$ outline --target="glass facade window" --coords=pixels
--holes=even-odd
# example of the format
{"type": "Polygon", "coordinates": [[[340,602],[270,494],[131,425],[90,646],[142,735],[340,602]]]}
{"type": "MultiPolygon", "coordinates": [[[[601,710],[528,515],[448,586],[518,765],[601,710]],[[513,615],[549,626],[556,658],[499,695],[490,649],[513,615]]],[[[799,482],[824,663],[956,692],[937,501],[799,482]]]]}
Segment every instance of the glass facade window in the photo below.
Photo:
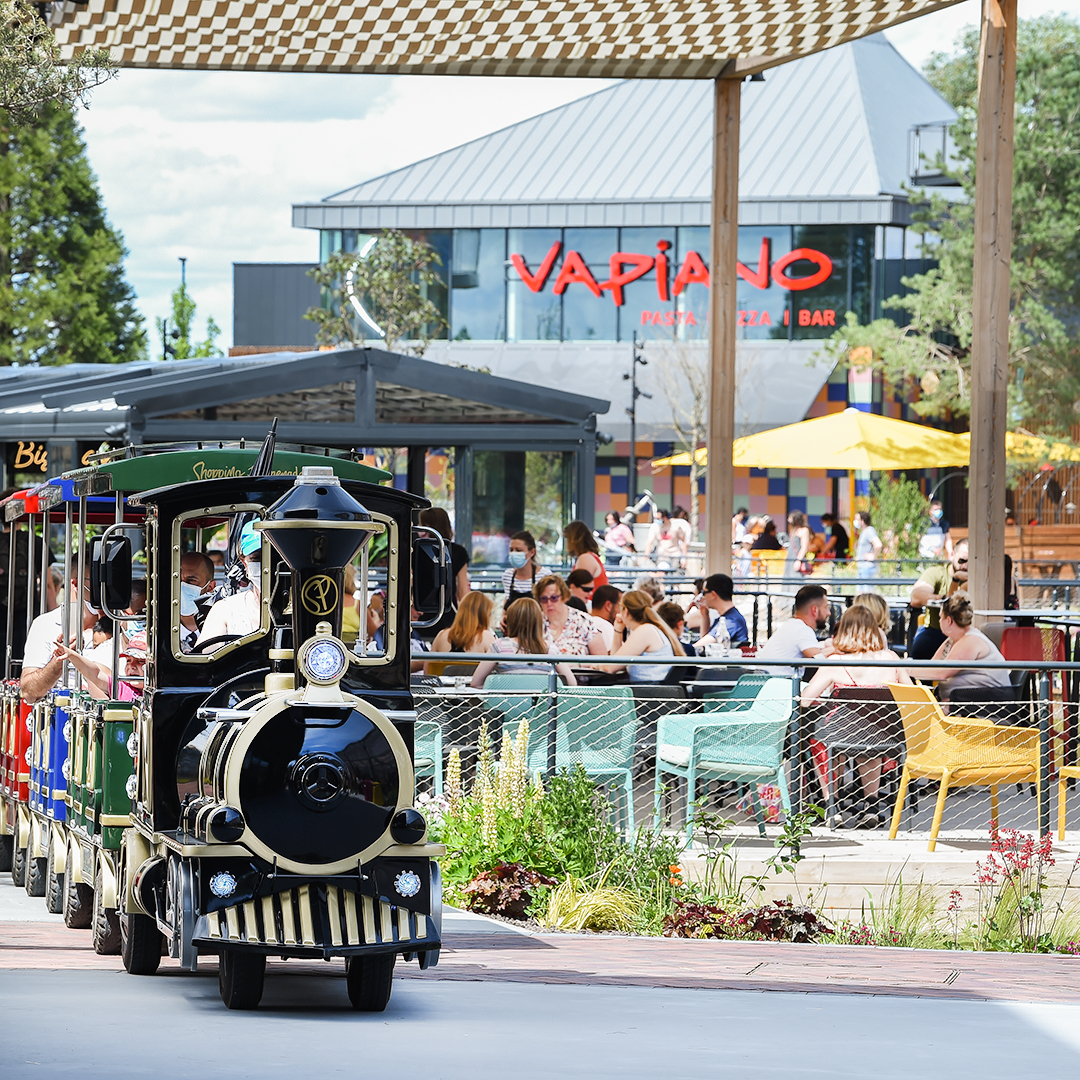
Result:
{"type": "Polygon", "coordinates": [[[576,252],[589,275],[583,274],[575,261],[572,270],[574,277],[566,282],[562,295],[562,307],[563,341],[602,341],[615,342],[618,338],[618,310],[599,286],[609,278],[609,261],[612,253],[618,250],[618,228],[578,228],[564,230],[563,243],[564,257],[576,252]]]}
{"type": "Polygon", "coordinates": [[[507,295],[507,341],[562,340],[561,298],[554,293],[553,287],[562,265],[562,229],[509,229],[508,234],[508,253],[510,261],[506,267],[507,295]]]}
{"type": "Polygon", "coordinates": [[[738,240],[736,297],[737,317],[736,335],[739,340],[787,340],[791,334],[791,292],[778,282],[785,280],[784,271],[792,249],[791,228],[784,226],[767,227],[740,227],[738,240]]]}
{"type": "Polygon", "coordinates": [[[452,340],[504,340],[506,333],[505,291],[506,231],[501,229],[454,229],[450,275],[452,303],[450,313],[452,340]]]}
{"type": "MultiPolygon", "coordinates": [[[[412,231],[408,234],[432,244],[443,260],[439,283],[425,291],[450,323],[449,336],[455,340],[604,342],[642,340],[703,341],[708,333],[709,227],[583,227],[575,228],[473,229],[412,231]]],[[[923,256],[915,236],[899,226],[741,226],[736,274],[739,340],[796,340],[825,338],[842,326],[850,310],[863,325],[882,314],[902,319],[902,313],[883,310],[886,298],[903,293],[902,276],[924,272],[935,264],[923,256]]],[[[324,230],[321,235],[321,258],[337,250],[358,251],[371,235],[353,230],[324,230]]]]}

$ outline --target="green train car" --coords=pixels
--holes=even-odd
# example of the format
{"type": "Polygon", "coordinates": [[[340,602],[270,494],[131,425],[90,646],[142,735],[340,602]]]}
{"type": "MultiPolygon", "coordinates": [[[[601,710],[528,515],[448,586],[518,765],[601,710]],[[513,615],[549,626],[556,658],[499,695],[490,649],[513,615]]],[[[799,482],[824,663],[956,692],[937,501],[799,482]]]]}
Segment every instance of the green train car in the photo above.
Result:
{"type": "Polygon", "coordinates": [[[450,578],[443,541],[413,524],[426,500],[382,485],[387,475],[353,460],[277,450],[233,448],[131,449],[11,499],[3,509],[46,565],[49,539],[63,526],[65,591],[59,609],[37,618],[49,629],[55,623],[80,654],[46,669],[8,657],[0,726],[0,856],[17,880],[75,927],[90,927],[96,951],[121,953],[128,973],[151,976],[165,953],[193,971],[201,956],[217,956],[221,997],[229,1008],[253,1008],[261,999],[267,957],[345,959],[348,996],[358,1010],[385,1009],[397,957],[433,966],[441,945],[440,847],[427,842],[427,825],[415,806],[410,648],[414,617],[439,618],[450,578]],[[89,613],[103,612],[116,621],[112,661],[94,680],[79,673],[95,662],[81,643],[89,613]],[[112,679],[123,649],[145,622],[145,666],[142,678],[112,679]],[[355,583],[360,625],[343,632],[346,582],[355,583]],[[371,594],[381,595],[384,620],[371,635],[364,614],[371,594]],[[221,549],[228,573],[215,575],[209,552],[221,549]],[[146,607],[133,608],[133,580],[140,580],[146,607]]]}

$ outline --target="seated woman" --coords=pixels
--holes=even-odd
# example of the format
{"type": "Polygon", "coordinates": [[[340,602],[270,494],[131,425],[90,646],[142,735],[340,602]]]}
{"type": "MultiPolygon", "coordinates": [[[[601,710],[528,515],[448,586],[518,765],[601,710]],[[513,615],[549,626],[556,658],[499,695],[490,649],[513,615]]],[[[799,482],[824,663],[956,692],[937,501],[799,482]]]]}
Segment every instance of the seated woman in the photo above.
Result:
{"type": "Polygon", "coordinates": [[[852,607],[865,607],[872,613],[883,635],[883,648],[889,648],[888,635],[892,627],[891,614],[886,599],[879,594],[874,592],[863,592],[855,595],[852,601],[852,607]]]}
{"type": "Polygon", "coordinates": [[[661,664],[634,664],[629,662],[630,658],[648,656],[684,656],[684,650],[674,632],[653,609],[651,597],[643,591],[632,590],[622,594],[620,611],[614,625],[616,642],[622,642],[612,655],[623,660],[603,666],[601,671],[616,672],[626,668],[631,683],[661,683],[667,678],[672,667],[661,664]]]}
{"type": "Polygon", "coordinates": [[[761,534],[753,541],[750,551],[771,550],[783,550],[783,546],[778,539],[776,523],[770,519],[766,519],[761,534]]]}
{"type": "MultiPolygon", "coordinates": [[[[859,667],[858,661],[899,661],[899,657],[885,646],[879,622],[869,607],[858,605],[845,610],[832,640],[832,651],[824,658],[850,661],[844,666],[820,667],[802,692],[801,701],[804,708],[829,699],[835,689],[841,687],[883,688],[887,683],[911,684],[907,672],[897,667],[859,667]]],[[[861,711],[855,701],[849,705],[837,705],[817,727],[815,735],[822,743],[851,742],[888,745],[903,741],[894,709],[887,709],[885,701],[861,711]]],[[[881,757],[857,756],[856,762],[864,797],[851,816],[829,823],[835,826],[875,828],[885,823],[885,810],[880,800],[881,757]]],[[[837,773],[842,774],[847,758],[839,753],[835,759],[837,773]]],[[[822,785],[832,787],[833,778],[822,776],[822,785]]]]}
{"type": "Polygon", "coordinates": [[[343,570],[342,615],[342,639],[348,644],[355,642],[359,634],[360,627],[359,616],[359,606],[355,595],[356,591],[356,572],[353,563],[347,563],[343,570]]]}
{"type": "MultiPolygon", "coordinates": [[[[557,650],[545,640],[543,618],[539,604],[530,598],[523,597],[514,601],[505,611],[506,637],[494,639],[489,649],[493,653],[507,657],[517,654],[534,655],[550,654],[558,655],[557,650]]],[[[508,659],[483,662],[478,665],[470,683],[473,688],[482,688],[488,676],[494,673],[547,673],[547,666],[513,661],[508,659]]],[[[555,664],[555,670],[567,685],[576,686],[576,679],[567,664],[555,664]]]]}
{"type": "Polygon", "coordinates": [[[534,589],[534,595],[543,612],[543,636],[555,652],[565,655],[605,655],[607,651],[600,633],[595,627],[588,614],[571,607],[567,603],[571,596],[568,586],[560,576],[552,574],[539,580],[534,589]]]}
{"type": "MultiPolygon", "coordinates": [[[[931,659],[935,661],[965,661],[994,660],[1004,663],[1004,657],[991,640],[972,624],[972,606],[966,591],[957,591],[943,601],[940,610],[940,630],[946,637],[931,659]]],[[[948,702],[956,690],[973,691],[978,689],[979,694],[964,695],[966,700],[1011,701],[1015,698],[1008,669],[980,670],[961,670],[954,667],[944,666],[936,669],[925,669],[919,672],[921,677],[942,680],[938,687],[938,696],[944,702],[948,702]]],[[[1011,717],[994,715],[990,718],[1007,723],[1011,722],[1011,717]]],[[[975,715],[974,710],[964,709],[970,715],[975,715]]]]}
{"type": "Polygon", "coordinates": [[[460,603],[452,625],[438,633],[431,645],[430,653],[486,653],[490,651],[495,640],[490,624],[494,607],[492,600],[486,595],[477,591],[470,591],[460,603]]]}

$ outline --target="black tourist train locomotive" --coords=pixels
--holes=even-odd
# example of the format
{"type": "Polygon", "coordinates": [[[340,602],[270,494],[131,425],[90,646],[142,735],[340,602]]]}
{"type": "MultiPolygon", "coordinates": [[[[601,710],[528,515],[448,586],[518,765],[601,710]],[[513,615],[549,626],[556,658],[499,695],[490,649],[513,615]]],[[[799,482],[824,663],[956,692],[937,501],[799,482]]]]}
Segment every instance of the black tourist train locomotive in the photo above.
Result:
{"type": "MultiPolygon", "coordinates": [[[[114,455],[6,501],[12,561],[22,532],[45,580],[52,540],[64,536],[64,582],[59,606],[49,611],[43,582],[21,669],[8,650],[0,743],[0,855],[15,878],[76,926],[89,927],[98,952],[120,952],[129,973],[152,975],[165,952],[193,971],[201,955],[218,957],[221,996],[229,1008],[252,1008],[260,1002],[267,957],[345,959],[348,996],[358,1010],[384,1009],[397,956],[431,966],[438,960],[441,928],[440,847],[426,842],[426,823],[415,807],[410,646],[413,615],[438,617],[448,576],[442,542],[413,528],[414,515],[427,501],[380,484],[388,475],[351,460],[277,450],[150,449],[114,455]],[[99,611],[116,620],[113,639],[99,665],[88,632],[99,611]],[[123,652],[136,659],[145,621],[145,680],[112,678],[123,652]],[[53,658],[40,644],[58,629],[74,653],[53,658]],[[222,547],[227,573],[216,572],[210,555],[222,547]],[[414,565],[421,569],[424,597],[414,596],[414,565]]],[[[8,641],[13,621],[34,614],[34,565],[25,613],[8,599],[8,641]]]]}

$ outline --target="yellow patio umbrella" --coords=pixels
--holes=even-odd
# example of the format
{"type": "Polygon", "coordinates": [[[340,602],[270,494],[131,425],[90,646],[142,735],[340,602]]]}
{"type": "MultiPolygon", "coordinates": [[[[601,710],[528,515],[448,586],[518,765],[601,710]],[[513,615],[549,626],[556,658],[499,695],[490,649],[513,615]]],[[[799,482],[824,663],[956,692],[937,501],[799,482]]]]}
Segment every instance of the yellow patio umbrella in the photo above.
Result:
{"type": "MultiPolygon", "coordinates": [[[[1009,460],[1018,463],[1028,462],[1035,466],[1045,463],[1076,462],[1080,461],[1080,448],[1061,442],[1050,443],[1042,437],[1023,432],[1006,432],[1006,453],[1009,460]]],[[[970,433],[964,433],[958,437],[970,446],[970,433]]]]}
{"type": "MultiPolygon", "coordinates": [[[[824,469],[859,471],[891,471],[966,466],[969,462],[969,444],[966,437],[921,425],[849,408],[844,411],[761,432],[735,440],[733,447],[734,466],[738,467],[824,469]]],[[[690,465],[689,451],[652,461],[654,471],[674,465],[690,465]]],[[[694,452],[699,465],[707,466],[707,453],[704,447],[694,452]]]]}

